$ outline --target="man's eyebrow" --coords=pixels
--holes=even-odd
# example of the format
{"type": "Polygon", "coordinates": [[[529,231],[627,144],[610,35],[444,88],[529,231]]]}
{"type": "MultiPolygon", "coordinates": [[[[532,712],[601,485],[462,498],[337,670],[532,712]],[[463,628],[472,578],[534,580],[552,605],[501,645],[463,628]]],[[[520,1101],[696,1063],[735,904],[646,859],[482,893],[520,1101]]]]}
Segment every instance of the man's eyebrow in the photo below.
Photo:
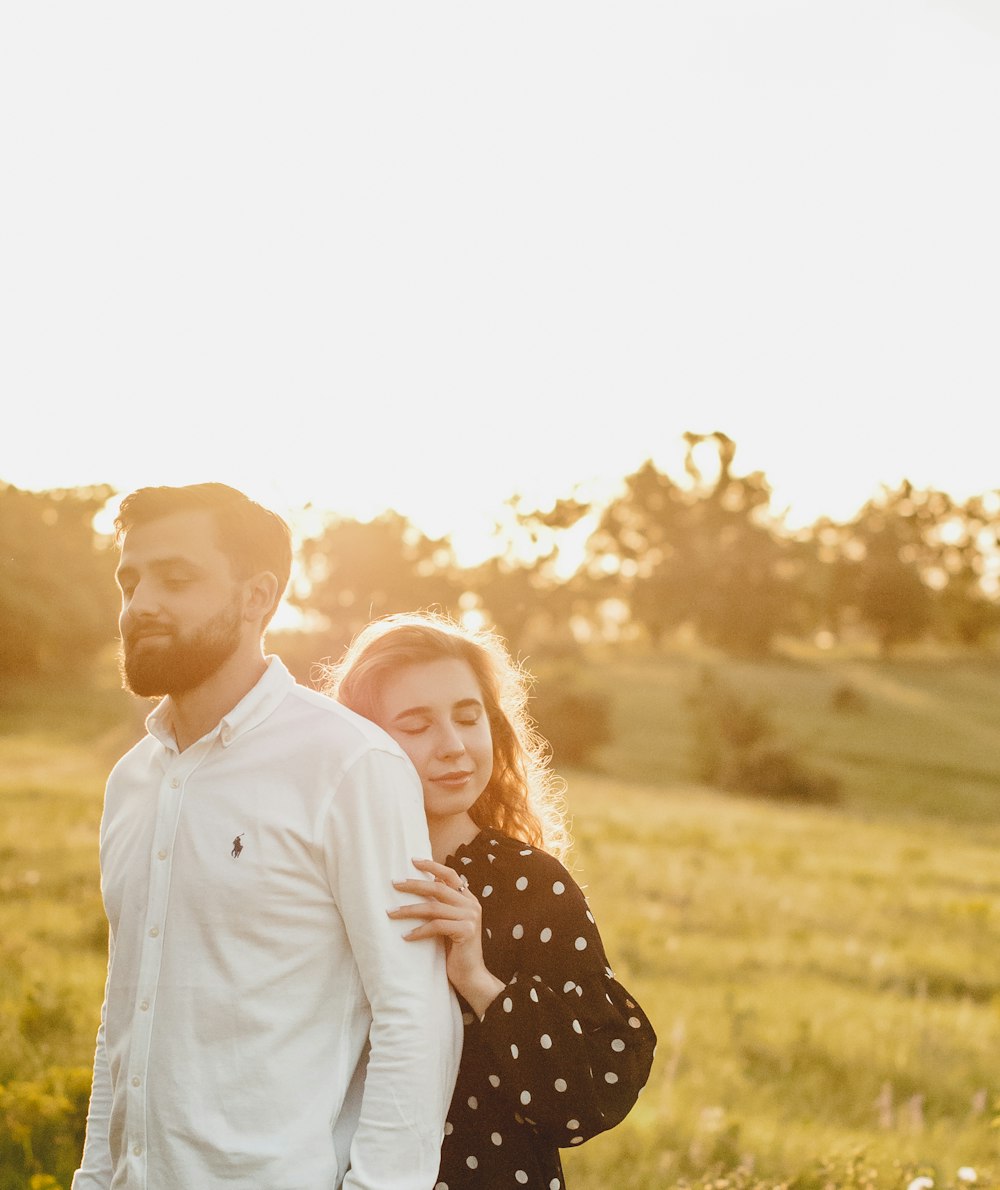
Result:
{"type": "MultiPolygon", "coordinates": [[[[162,558],[156,559],[149,563],[150,569],[159,572],[181,567],[185,567],[195,571],[203,569],[192,559],[182,555],[173,555],[162,558]]],[[[118,567],[116,577],[120,580],[122,576],[135,576],[138,572],[138,568],[128,565],[118,567]]]]}

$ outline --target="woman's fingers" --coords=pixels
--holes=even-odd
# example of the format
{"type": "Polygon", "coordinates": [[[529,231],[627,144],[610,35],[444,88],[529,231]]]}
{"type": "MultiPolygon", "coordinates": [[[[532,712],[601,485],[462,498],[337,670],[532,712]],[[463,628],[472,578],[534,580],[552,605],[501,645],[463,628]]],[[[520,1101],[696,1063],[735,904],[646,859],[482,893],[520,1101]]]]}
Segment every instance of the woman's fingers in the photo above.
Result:
{"type": "Polygon", "coordinates": [[[475,901],[474,895],[466,891],[467,886],[459,882],[459,878],[452,872],[455,883],[447,883],[441,880],[412,879],[393,881],[393,887],[399,891],[413,894],[427,898],[432,898],[445,902],[462,903],[475,901]]]}
{"type": "Polygon", "coordinates": [[[417,940],[436,937],[444,938],[452,944],[451,957],[458,954],[457,948],[466,949],[466,944],[476,943],[476,950],[480,951],[481,910],[478,901],[468,889],[468,880],[445,865],[432,860],[413,859],[414,866],[432,876],[433,880],[413,879],[393,881],[393,886],[397,891],[418,896],[420,901],[387,910],[388,916],[394,919],[424,919],[403,937],[407,940],[417,940]]]}
{"type": "Polygon", "coordinates": [[[450,920],[460,920],[467,916],[461,912],[461,908],[442,902],[432,903],[420,902],[396,907],[386,911],[389,916],[395,918],[405,918],[418,917],[427,919],[440,918],[446,918],[450,920]]]}
{"type": "Polygon", "coordinates": [[[473,923],[465,919],[448,919],[436,918],[420,925],[411,930],[404,935],[405,940],[417,940],[433,937],[444,937],[455,943],[468,942],[475,932],[473,923]]]}
{"type": "Polygon", "coordinates": [[[418,858],[411,861],[420,870],[427,872],[435,877],[435,879],[458,891],[463,891],[468,888],[468,879],[446,865],[431,860],[418,858]]]}

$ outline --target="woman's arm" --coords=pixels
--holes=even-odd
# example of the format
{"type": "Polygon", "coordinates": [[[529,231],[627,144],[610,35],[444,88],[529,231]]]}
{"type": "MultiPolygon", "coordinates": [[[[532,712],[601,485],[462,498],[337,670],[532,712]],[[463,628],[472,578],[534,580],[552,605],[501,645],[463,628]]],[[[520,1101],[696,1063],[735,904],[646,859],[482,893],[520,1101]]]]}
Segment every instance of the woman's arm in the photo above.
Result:
{"type": "Polygon", "coordinates": [[[635,999],[614,979],[597,926],[581,889],[560,865],[539,854],[542,878],[532,875],[531,925],[526,927],[516,974],[502,995],[494,1001],[478,1026],[483,1040],[498,1067],[497,1073],[520,1114],[560,1147],[575,1145],[619,1123],[628,1113],[648,1078],[656,1042],[653,1027],[635,999]]]}
{"type": "MultiPolygon", "coordinates": [[[[525,921],[518,946],[517,971],[506,985],[490,973],[490,1000],[482,1011],[453,979],[449,954],[449,978],[481,1018],[473,1024],[495,1067],[488,1073],[512,1109],[561,1147],[577,1144],[619,1123],[630,1110],[648,1077],[657,1038],[651,1024],[635,999],[613,977],[596,924],[581,889],[558,862],[536,852],[545,873],[532,877],[530,922],[525,921]]],[[[469,946],[470,971],[482,960],[481,917],[474,896],[458,889],[461,879],[450,868],[424,863],[420,866],[437,877],[435,888],[410,881],[396,888],[424,895],[423,904],[399,909],[396,915],[421,918],[426,922],[409,937],[444,936],[469,946]]]]}

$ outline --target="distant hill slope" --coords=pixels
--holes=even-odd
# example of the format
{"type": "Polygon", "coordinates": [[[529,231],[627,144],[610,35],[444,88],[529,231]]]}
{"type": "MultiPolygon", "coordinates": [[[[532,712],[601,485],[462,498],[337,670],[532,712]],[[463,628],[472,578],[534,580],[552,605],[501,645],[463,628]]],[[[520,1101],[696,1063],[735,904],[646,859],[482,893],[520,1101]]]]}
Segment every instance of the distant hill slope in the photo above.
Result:
{"type": "Polygon", "coordinates": [[[586,662],[587,681],[612,699],[614,739],[595,756],[601,770],[621,779],[660,785],[696,779],[692,713],[686,701],[705,666],[748,700],[766,707],[782,739],[796,748],[807,762],[840,778],[845,807],[874,814],[929,814],[964,822],[1000,822],[1000,659],[868,661],[840,660],[699,661],[684,657],[648,657],[633,659],[600,659],[586,662]]]}

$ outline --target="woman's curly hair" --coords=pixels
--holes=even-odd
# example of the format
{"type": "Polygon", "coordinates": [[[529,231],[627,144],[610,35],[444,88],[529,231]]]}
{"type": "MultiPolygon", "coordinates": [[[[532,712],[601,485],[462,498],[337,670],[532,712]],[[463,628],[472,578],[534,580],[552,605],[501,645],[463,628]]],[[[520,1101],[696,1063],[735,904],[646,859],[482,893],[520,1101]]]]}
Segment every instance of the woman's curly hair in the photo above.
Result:
{"type": "Polygon", "coordinates": [[[467,661],[480,686],[493,741],[493,770],[488,785],[468,813],[479,828],[493,828],[563,859],[570,843],[563,805],[563,783],[550,769],[548,744],[538,732],[526,709],[532,678],[514,660],[501,638],[490,630],[466,628],[450,618],[433,612],[393,614],[373,621],[358,633],[338,663],[325,667],[322,689],[347,707],[373,721],[378,721],[380,694],[386,682],[403,667],[444,659],[467,661]]]}

